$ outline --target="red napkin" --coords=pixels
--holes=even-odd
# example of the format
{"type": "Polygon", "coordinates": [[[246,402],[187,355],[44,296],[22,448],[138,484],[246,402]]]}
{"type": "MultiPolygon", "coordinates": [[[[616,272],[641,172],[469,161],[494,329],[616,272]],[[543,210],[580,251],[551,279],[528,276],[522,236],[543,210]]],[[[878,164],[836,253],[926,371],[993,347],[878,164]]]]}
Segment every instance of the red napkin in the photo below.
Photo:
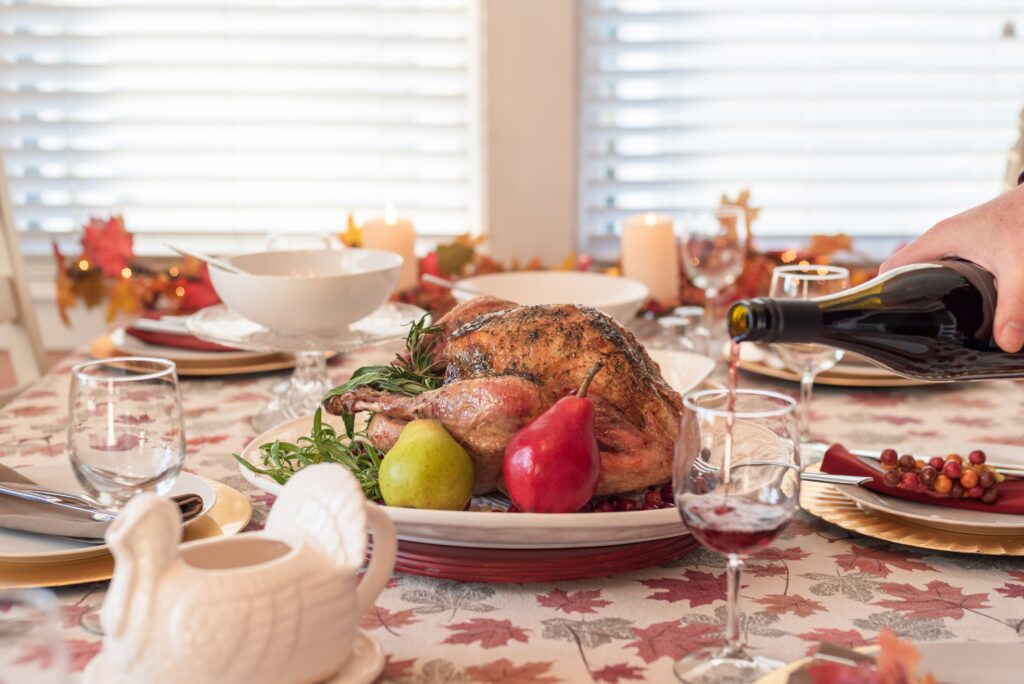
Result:
{"type": "MultiPolygon", "coordinates": [[[[237,351],[236,349],[205,341],[188,334],[180,334],[142,330],[132,326],[126,329],[126,333],[148,344],[175,348],[213,352],[224,352],[237,351]]],[[[160,313],[151,312],[142,315],[146,318],[157,319],[161,317],[160,313]]]]}
{"type": "Polygon", "coordinates": [[[1024,515],[1024,480],[1005,481],[998,486],[998,500],[992,504],[987,504],[971,499],[954,499],[947,497],[938,497],[885,486],[882,481],[882,470],[871,465],[851,454],[841,444],[834,444],[827,450],[820,469],[825,473],[847,475],[868,476],[873,478],[872,482],[862,485],[878,493],[939,506],[945,506],[978,511],[1024,515]]]}

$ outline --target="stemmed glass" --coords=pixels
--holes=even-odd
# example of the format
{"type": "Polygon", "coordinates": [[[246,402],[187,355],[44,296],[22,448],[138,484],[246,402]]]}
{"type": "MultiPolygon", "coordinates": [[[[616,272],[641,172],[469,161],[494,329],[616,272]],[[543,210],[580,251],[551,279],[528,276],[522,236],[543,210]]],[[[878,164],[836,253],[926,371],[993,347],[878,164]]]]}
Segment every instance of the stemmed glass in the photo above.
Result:
{"type": "MultiPolygon", "coordinates": [[[[849,288],[849,271],[845,268],[834,266],[803,264],[777,267],[773,269],[770,292],[770,297],[782,299],[810,299],[838,292],[849,288]]],[[[843,351],[832,347],[813,344],[780,344],[775,346],[779,355],[789,368],[800,376],[801,396],[798,413],[799,429],[805,440],[810,440],[811,395],[815,378],[818,374],[835,366],[842,359],[843,351]]]]}
{"type": "Polygon", "coordinates": [[[800,484],[799,434],[794,415],[796,403],[791,397],[768,391],[738,390],[731,411],[728,389],[713,389],[689,393],[684,399],[684,410],[675,455],[673,481],[676,503],[687,528],[704,547],[726,554],[728,587],[724,647],[698,650],[677,661],[674,672],[686,684],[737,683],[754,681],[783,664],[747,653],[741,643],[741,627],[737,604],[743,556],[767,545],[787,526],[797,510],[800,484]]]}
{"type": "MultiPolygon", "coordinates": [[[[141,492],[150,491],[160,495],[168,493],[179,475],[186,453],[184,424],[175,363],[165,359],[142,357],[117,357],[75,365],[71,371],[70,406],[68,428],[68,448],[70,461],[77,479],[87,493],[101,505],[116,511],[141,492]]],[[[82,615],[82,625],[91,632],[101,634],[98,610],[91,610],[82,615]]]]}
{"type": "Polygon", "coordinates": [[[693,212],[684,216],[682,222],[682,260],[685,273],[694,285],[704,291],[706,299],[705,314],[705,327],[709,332],[712,356],[720,356],[720,349],[716,348],[724,339],[716,322],[716,304],[723,290],[735,282],[742,273],[745,265],[747,231],[744,224],[744,214],[736,208],[723,206],[707,212],[693,212]]]}

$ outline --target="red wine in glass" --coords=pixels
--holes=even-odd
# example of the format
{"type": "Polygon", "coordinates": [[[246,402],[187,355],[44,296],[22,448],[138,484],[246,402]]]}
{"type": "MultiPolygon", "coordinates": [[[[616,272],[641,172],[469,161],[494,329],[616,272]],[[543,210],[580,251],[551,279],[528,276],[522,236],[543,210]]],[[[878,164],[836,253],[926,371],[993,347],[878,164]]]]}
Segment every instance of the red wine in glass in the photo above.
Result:
{"type": "Polygon", "coordinates": [[[793,515],[793,510],[787,506],[762,503],[742,496],[706,495],[683,494],[679,499],[679,508],[690,532],[705,546],[722,553],[744,555],[770,544],[789,522],[793,515]]]}

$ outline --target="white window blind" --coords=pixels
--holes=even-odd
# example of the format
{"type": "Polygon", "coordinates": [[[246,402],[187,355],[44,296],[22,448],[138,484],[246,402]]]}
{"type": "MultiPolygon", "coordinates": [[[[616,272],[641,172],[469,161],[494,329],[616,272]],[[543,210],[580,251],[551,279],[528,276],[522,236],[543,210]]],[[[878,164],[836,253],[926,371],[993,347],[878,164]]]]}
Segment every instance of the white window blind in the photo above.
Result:
{"type": "Polygon", "coordinates": [[[582,0],[581,234],[591,245],[617,233],[623,217],[648,210],[675,214],[716,205],[721,192],[748,187],[763,210],[755,231],[762,235],[796,235],[842,231],[857,235],[914,235],[941,219],[1001,192],[1008,152],[1018,133],[1018,118],[1024,99],[1024,3],[968,0],[582,0]]]}
{"type": "Polygon", "coordinates": [[[0,0],[0,148],[5,154],[18,227],[26,232],[23,243],[75,231],[88,216],[122,212],[140,250],[156,251],[167,238],[202,238],[205,244],[229,249],[258,242],[266,233],[327,231],[344,228],[349,210],[361,218],[382,214],[387,204],[413,220],[420,234],[451,234],[476,229],[476,27],[471,0],[0,0]]]}

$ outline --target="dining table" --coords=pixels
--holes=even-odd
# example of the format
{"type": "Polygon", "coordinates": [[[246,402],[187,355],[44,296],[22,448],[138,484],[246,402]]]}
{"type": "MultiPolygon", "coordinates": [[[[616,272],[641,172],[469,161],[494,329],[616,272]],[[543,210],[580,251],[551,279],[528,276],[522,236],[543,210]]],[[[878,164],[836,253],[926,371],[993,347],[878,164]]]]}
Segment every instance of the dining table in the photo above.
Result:
{"type": "MultiPolygon", "coordinates": [[[[361,628],[381,646],[388,659],[380,681],[419,683],[463,682],[516,683],[674,681],[672,662],[697,648],[720,644],[726,608],[725,561],[720,554],[698,548],[670,562],[630,573],[554,583],[492,584],[396,574],[361,622],[361,628]]],[[[853,648],[873,642],[885,627],[914,642],[951,641],[1022,642],[1024,631],[1024,558],[927,551],[852,533],[801,511],[774,543],[750,556],[745,565],[740,594],[742,638],[753,652],[785,661],[802,658],[825,640],[853,648]]],[[[829,443],[898,445],[909,439],[1024,446],[1024,383],[1005,380],[884,389],[815,388],[812,422],[814,432],[829,443]]],[[[249,421],[285,376],[271,373],[213,378],[181,378],[180,387],[186,423],[187,451],[184,470],[232,486],[251,498],[254,513],[247,530],[261,529],[275,497],[252,486],[240,473],[233,456],[257,436],[249,421]]],[[[87,357],[82,349],[69,355],[0,411],[0,462],[13,468],[65,460],[69,368],[87,357]]],[[[82,613],[102,603],[107,582],[57,588],[60,626],[76,682],[102,642],[79,625],[82,613]]],[[[332,379],[341,383],[359,366],[391,358],[393,348],[378,347],[342,355],[330,367],[332,379]]],[[[739,385],[775,389],[796,396],[796,385],[742,373],[739,385]]],[[[17,678],[0,680],[30,683],[46,662],[26,651],[17,678]]]]}

